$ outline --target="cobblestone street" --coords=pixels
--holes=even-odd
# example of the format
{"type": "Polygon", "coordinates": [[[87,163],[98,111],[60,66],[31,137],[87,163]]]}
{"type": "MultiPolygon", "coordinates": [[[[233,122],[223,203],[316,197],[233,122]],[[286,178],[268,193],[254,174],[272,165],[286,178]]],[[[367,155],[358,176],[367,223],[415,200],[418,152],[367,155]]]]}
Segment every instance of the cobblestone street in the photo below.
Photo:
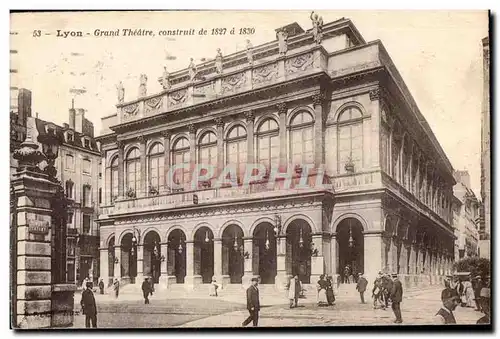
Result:
{"type": "MultiPolygon", "coordinates": [[[[192,298],[159,300],[155,300],[155,295],[151,300],[151,304],[145,306],[141,300],[115,300],[97,295],[97,301],[99,309],[98,320],[98,327],[105,328],[135,328],[200,327],[240,327],[241,323],[248,315],[242,294],[242,302],[237,303],[227,299],[196,299],[192,298]]],[[[362,304],[356,299],[350,297],[342,300],[338,299],[334,306],[328,307],[318,307],[313,300],[303,299],[299,301],[300,308],[289,309],[284,298],[279,304],[276,300],[261,309],[259,326],[264,327],[311,326],[340,326],[359,325],[363,326],[384,325],[402,326],[393,324],[394,316],[391,309],[384,310],[378,309],[374,310],[369,297],[366,304],[362,304]]],[[[434,316],[440,306],[440,295],[441,287],[427,290],[408,292],[405,297],[401,306],[404,325],[419,325],[432,324],[434,316]]],[[[483,314],[475,311],[471,308],[458,307],[454,314],[459,324],[474,324],[483,314]]],[[[75,315],[75,328],[81,328],[85,327],[83,315],[75,315]]],[[[80,295],[75,295],[75,303],[79,303],[80,295]]],[[[265,300],[261,301],[266,304],[265,300]]]]}

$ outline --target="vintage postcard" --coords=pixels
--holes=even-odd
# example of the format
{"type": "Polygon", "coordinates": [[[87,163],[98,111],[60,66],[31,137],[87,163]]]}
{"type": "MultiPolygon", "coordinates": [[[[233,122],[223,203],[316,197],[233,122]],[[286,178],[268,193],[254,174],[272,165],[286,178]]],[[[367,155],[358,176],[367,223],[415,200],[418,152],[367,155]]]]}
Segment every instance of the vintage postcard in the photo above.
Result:
{"type": "Polygon", "coordinates": [[[490,64],[488,11],[146,11],[10,12],[10,61],[11,327],[17,329],[68,328],[170,328],[332,326],[388,326],[393,330],[406,325],[490,324],[490,64]]]}

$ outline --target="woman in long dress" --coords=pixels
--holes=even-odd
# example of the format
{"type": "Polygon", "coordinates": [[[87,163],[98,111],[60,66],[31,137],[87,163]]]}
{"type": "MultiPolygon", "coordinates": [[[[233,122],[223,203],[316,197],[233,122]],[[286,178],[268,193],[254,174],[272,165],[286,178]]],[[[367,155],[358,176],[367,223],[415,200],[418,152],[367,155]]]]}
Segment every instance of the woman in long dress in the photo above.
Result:
{"type": "Polygon", "coordinates": [[[335,297],[333,288],[333,284],[332,277],[330,276],[328,276],[326,282],[327,280],[327,286],[326,293],[327,301],[328,305],[333,305],[335,301],[335,297]]]}
{"type": "Polygon", "coordinates": [[[325,279],[324,280],[324,275],[321,275],[319,280],[317,284],[318,294],[317,298],[318,306],[323,306],[328,304],[326,293],[327,287],[327,283],[325,279]]]}
{"type": "Polygon", "coordinates": [[[475,307],[475,300],[474,292],[471,281],[470,282],[469,280],[464,283],[465,294],[466,298],[466,307],[475,307]]]}
{"type": "Polygon", "coordinates": [[[217,298],[218,294],[219,284],[217,282],[215,278],[211,280],[212,281],[210,285],[209,292],[209,296],[216,296],[217,298]]]}

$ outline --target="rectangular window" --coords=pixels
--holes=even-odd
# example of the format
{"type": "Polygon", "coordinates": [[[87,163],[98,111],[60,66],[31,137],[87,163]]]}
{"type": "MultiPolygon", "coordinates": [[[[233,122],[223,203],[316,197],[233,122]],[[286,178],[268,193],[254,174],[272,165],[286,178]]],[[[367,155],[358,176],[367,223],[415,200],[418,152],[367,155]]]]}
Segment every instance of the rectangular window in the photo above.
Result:
{"type": "Polygon", "coordinates": [[[83,218],[83,233],[86,234],[90,234],[90,223],[91,225],[90,219],[90,215],[85,215],[84,213],[83,218]]]}
{"type": "Polygon", "coordinates": [[[69,154],[66,154],[66,166],[65,168],[69,170],[74,170],[74,159],[73,155],[69,154]]]}
{"type": "Polygon", "coordinates": [[[91,172],[91,160],[89,159],[83,159],[83,173],[88,174],[92,173],[91,172]]]}
{"type": "Polygon", "coordinates": [[[73,224],[73,220],[74,214],[73,212],[68,212],[67,223],[68,225],[72,225],[73,224]]]}
{"type": "Polygon", "coordinates": [[[84,139],[84,147],[86,148],[90,148],[90,140],[86,139],[84,139]]]}
{"type": "Polygon", "coordinates": [[[84,207],[91,207],[91,186],[87,185],[84,185],[83,188],[83,203],[84,207]]]}
{"type": "Polygon", "coordinates": [[[67,266],[67,282],[70,283],[74,283],[75,281],[75,267],[74,263],[68,263],[67,266]]]}
{"type": "Polygon", "coordinates": [[[101,204],[102,202],[102,188],[99,188],[98,191],[98,203],[101,204]]]}

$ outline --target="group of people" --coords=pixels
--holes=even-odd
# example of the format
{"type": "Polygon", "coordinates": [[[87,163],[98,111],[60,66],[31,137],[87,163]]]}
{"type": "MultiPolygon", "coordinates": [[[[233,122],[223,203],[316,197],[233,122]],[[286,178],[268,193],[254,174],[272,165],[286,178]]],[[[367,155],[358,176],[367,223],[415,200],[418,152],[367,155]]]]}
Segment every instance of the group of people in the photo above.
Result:
{"type": "MultiPolygon", "coordinates": [[[[403,286],[397,274],[388,275],[387,273],[379,272],[377,277],[374,282],[374,286],[372,290],[373,307],[375,309],[379,308],[379,303],[382,310],[388,308],[390,303],[395,316],[394,323],[403,323],[400,306],[403,296],[403,286]]],[[[360,292],[362,304],[364,302],[363,294],[360,292]]],[[[364,281],[362,285],[365,285],[364,281]]]]}
{"type": "Polygon", "coordinates": [[[483,280],[481,276],[476,276],[475,278],[467,277],[461,279],[457,276],[447,276],[445,280],[445,288],[441,294],[441,300],[443,305],[436,315],[436,324],[456,324],[456,320],[453,313],[458,306],[467,307],[472,307],[476,306],[475,310],[485,314],[477,322],[477,324],[490,324],[490,277],[488,276],[483,280]]]}
{"type": "Polygon", "coordinates": [[[317,300],[318,306],[330,306],[334,304],[335,300],[335,296],[333,286],[334,288],[333,282],[333,278],[328,275],[321,275],[317,283],[317,300]]]}

